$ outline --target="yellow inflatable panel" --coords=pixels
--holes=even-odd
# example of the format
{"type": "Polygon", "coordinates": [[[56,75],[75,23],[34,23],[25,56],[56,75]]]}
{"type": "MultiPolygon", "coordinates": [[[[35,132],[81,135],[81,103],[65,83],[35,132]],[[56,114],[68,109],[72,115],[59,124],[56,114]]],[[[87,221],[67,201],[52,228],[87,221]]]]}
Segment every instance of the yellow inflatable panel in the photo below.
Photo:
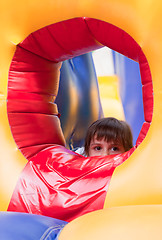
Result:
{"type": "Polygon", "coordinates": [[[8,121],[6,105],[8,76],[11,61],[17,44],[24,40],[29,34],[43,27],[60,21],[78,17],[87,17],[99,19],[114,25],[126,32],[139,44],[147,59],[151,72],[153,83],[154,103],[153,116],[151,126],[145,139],[126,162],[116,169],[109,188],[105,204],[105,209],[99,212],[95,212],[77,219],[69,224],[67,226],[60,236],[59,240],[86,239],[98,239],[98,238],[115,240],[117,239],[162,239],[160,224],[162,220],[162,212],[161,208],[162,200],[162,181],[161,172],[162,168],[161,159],[162,120],[162,43],[162,32],[161,27],[162,13],[162,2],[159,0],[93,0],[79,0],[73,1],[57,0],[53,1],[49,0],[44,1],[32,0],[18,0],[14,1],[8,0],[4,0],[0,2],[0,167],[0,211],[6,211],[10,199],[20,173],[25,165],[26,160],[17,147],[12,135],[8,121]],[[92,220],[92,225],[88,225],[92,220]],[[120,234],[122,232],[122,238],[120,234]]]}
{"type": "Polygon", "coordinates": [[[59,240],[89,240],[91,239],[96,240],[100,239],[105,240],[111,239],[116,240],[118,239],[123,240],[141,240],[145,239],[150,240],[156,239],[157,240],[161,240],[162,238],[161,226],[162,216],[162,205],[154,205],[150,206],[148,205],[146,206],[136,206],[116,207],[104,210],[100,210],[83,216],[78,219],[76,219],[72,222],[65,226],[59,237],[59,240]]]}
{"type": "Polygon", "coordinates": [[[103,109],[104,117],[114,117],[118,119],[125,120],[123,108],[119,94],[119,80],[116,74],[113,76],[99,76],[98,78],[99,88],[101,100],[102,107],[103,109]]]}

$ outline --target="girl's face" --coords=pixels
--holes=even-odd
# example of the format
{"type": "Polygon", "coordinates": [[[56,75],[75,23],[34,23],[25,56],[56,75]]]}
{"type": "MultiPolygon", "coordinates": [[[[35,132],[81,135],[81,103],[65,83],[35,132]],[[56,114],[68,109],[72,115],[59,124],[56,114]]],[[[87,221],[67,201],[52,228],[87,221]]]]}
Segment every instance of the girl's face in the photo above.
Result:
{"type": "Polygon", "coordinates": [[[90,143],[89,152],[88,156],[102,156],[118,154],[126,152],[125,151],[125,150],[122,144],[120,143],[116,143],[112,141],[108,142],[104,140],[104,138],[100,140],[97,140],[95,136],[91,141],[90,143]]]}

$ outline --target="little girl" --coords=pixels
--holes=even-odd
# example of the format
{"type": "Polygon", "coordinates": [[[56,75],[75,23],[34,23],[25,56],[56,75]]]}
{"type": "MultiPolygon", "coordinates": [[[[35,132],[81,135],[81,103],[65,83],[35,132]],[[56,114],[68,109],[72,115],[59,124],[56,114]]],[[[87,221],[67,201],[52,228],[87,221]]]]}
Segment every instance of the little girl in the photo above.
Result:
{"type": "Polygon", "coordinates": [[[110,117],[108,118],[103,118],[96,121],[89,127],[85,138],[85,143],[84,148],[79,148],[76,152],[84,155],[85,156],[100,156],[118,154],[123,153],[129,150],[133,147],[133,139],[131,130],[128,124],[124,121],[118,120],[115,118],[110,117]]]}

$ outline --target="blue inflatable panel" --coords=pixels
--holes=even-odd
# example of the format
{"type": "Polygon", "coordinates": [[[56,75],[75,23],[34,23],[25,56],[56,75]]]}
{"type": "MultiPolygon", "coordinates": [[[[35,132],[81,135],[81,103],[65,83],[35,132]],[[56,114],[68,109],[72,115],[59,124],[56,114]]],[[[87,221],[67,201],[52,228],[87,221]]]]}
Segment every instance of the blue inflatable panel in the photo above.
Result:
{"type": "Polygon", "coordinates": [[[78,147],[83,145],[85,136],[87,129],[91,123],[103,116],[99,93],[98,82],[92,57],[92,53],[88,53],[65,61],[64,61],[61,68],[60,78],[60,82],[58,94],[55,101],[57,104],[59,112],[61,115],[60,120],[64,135],[67,143],[67,147],[72,148],[71,146],[78,147]]]}
{"type": "Polygon", "coordinates": [[[145,120],[144,119],[143,99],[142,96],[142,86],[140,73],[139,64],[136,62],[118,53],[113,51],[114,63],[115,69],[115,73],[119,76],[120,84],[120,94],[125,116],[125,120],[128,122],[131,127],[133,134],[134,144],[135,144],[140,132],[142,126],[145,120]]]}
{"type": "Polygon", "coordinates": [[[58,240],[58,236],[60,232],[67,223],[67,222],[60,220],[38,215],[24,213],[6,212],[0,212],[0,239],[3,240],[54,240],[58,240]]]}

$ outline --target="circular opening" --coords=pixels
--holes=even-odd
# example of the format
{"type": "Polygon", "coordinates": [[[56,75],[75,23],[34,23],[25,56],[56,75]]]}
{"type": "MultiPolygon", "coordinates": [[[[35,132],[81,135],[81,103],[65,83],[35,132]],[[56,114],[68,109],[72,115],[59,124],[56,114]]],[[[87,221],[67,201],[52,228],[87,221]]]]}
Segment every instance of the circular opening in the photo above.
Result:
{"type": "Polygon", "coordinates": [[[58,94],[56,98],[56,102],[61,115],[60,119],[67,145],[70,147],[73,142],[73,147],[83,146],[83,143],[88,126],[97,119],[103,117],[115,117],[118,119],[125,119],[131,127],[134,136],[133,143],[135,145],[143,123],[144,123],[144,117],[142,93],[142,88],[139,65],[138,63],[112,50],[107,47],[103,47],[90,53],[87,53],[70,59],[63,62],[60,73],[60,82],[58,94]],[[94,91],[96,92],[95,97],[94,96],[94,91]]]}
{"type": "MultiPolygon", "coordinates": [[[[29,158],[42,149],[55,143],[64,145],[65,141],[59,125],[58,117],[58,112],[56,104],[54,103],[58,92],[59,77],[61,62],[87,53],[106,46],[119,53],[139,63],[141,75],[141,81],[143,88],[143,97],[144,117],[145,121],[139,134],[136,144],[138,146],[142,141],[146,135],[152,118],[153,109],[152,82],[149,66],[146,58],[140,46],[136,43],[132,37],[122,30],[113,25],[106,22],[90,18],[75,18],[47,26],[31,34],[22,42],[18,45],[10,67],[8,85],[8,116],[13,136],[19,148],[26,157],[29,158]]],[[[75,102],[75,106],[77,109],[77,101],[75,101],[76,92],[72,89],[71,93],[75,102]]],[[[100,105],[98,105],[98,114],[101,114],[100,109],[100,105]]],[[[92,93],[97,97],[97,89],[92,93]]]]}

